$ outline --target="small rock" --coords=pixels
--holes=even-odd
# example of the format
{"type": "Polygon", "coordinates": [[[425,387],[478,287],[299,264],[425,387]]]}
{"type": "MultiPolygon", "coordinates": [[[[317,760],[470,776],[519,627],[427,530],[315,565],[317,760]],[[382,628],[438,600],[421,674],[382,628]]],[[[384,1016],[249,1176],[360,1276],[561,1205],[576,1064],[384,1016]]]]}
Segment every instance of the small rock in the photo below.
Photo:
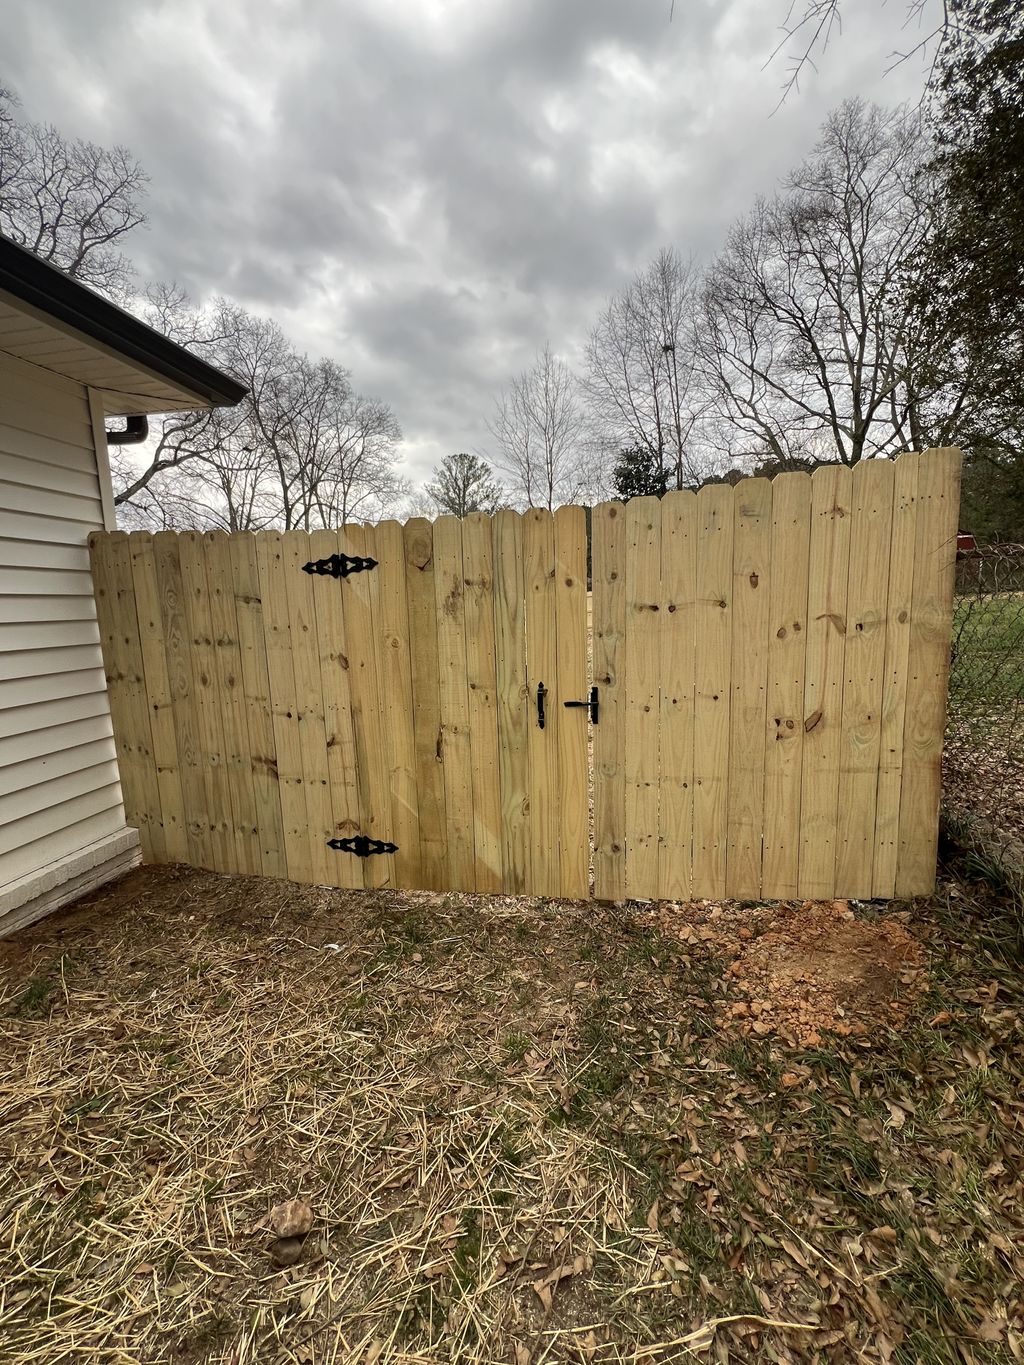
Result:
{"type": "Polygon", "coordinates": [[[297,1199],[291,1199],[278,1204],[271,1210],[269,1219],[271,1228],[278,1237],[284,1239],[302,1238],[309,1233],[313,1222],[313,1211],[307,1202],[297,1199]]]}
{"type": "Polygon", "coordinates": [[[299,1237],[287,1237],[276,1240],[271,1246],[270,1255],[275,1264],[283,1267],[295,1264],[301,1256],[303,1243],[299,1237]]]}

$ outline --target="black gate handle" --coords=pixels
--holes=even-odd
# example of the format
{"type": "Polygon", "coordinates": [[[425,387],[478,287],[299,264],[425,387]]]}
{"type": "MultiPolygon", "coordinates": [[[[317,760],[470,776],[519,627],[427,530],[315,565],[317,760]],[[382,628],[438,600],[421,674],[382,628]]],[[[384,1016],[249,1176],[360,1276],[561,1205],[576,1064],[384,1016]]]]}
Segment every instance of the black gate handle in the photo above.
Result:
{"type": "Polygon", "coordinates": [[[545,700],[548,690],[542,682],[539,682],[537,689],[536,697],[537,707],[538,727],[543,730],[545,727],[545,700]]]}
{"type": "Polygon", "coordinates": [[[589,700],[567,701],[563,703],[566,708],[588,708],[590,713],[590,722],[594,725],[598,725],[599,709],[599,695],[598,688],[595,684],[590,690],[589,700]]]}

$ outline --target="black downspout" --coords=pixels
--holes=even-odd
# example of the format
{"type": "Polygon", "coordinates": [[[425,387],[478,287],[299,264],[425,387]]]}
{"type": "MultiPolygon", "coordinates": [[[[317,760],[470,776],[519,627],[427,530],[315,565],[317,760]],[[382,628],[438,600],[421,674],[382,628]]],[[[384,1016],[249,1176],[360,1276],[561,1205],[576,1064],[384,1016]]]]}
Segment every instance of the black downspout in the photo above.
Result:
{"type": "Polygon", "coordinates": [[[134,415],[125,417],[126,425],[124,429],[112,431],[106,430],[106,438],[109,445],[129,445],[141,443],[147,438],[149,430],[148,425],[148,419],[146,415],[134,415]]]}

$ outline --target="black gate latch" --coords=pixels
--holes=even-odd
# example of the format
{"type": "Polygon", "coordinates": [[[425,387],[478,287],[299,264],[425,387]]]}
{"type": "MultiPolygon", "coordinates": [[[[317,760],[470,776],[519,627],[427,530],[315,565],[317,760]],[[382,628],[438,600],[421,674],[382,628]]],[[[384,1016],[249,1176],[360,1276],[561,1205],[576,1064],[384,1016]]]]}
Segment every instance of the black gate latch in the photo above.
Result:
{"type": "Polygon", "coordinates": [[[591,686],[589,700],[573,701],[567,701],[563,703],[566,708],[589,708],[591,724],[598,725],[599,708],[599,699],[598,686],[591,686]]]}
{"type": "Polygon", "coordinates": [[[332,576],[336,578],[346,578],[351,574],[375,568],[379,562],[371,557],[350,556],[344,553],[339,553],[320,560],[307,562],[302,569],[312,575],[332,576]]]}
{"type": "Polygon", "coordinates": [[[328,847],[341,851],[352,853],[359,857],[363,858],[376,854],[384,854],[398,852],[398,846],[392,842],[371,839],[361,834],[356,836],[328,840],[328,847]]]}
{"type": "Polygon", "coordinates": [[[548,691],[543,682],[539,682],[537,689],[536,697],[538,726],[542,731],[545,727],[545,701],[548,691]]]}

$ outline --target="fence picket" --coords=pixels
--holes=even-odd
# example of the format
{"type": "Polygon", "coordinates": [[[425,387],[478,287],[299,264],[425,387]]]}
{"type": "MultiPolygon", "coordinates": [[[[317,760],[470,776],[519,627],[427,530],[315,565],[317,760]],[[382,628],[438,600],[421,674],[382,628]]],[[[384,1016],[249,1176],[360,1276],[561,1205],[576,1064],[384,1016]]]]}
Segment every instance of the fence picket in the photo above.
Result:
{"type": "Polygon", "coordinates": [[[694,827],[693,880],[696,893],[718,898],[725,896],[728,834],[728,797],[733,590],[732,573],[734,524],[732,489],[727,484],[702,487],[697,497],[697,593],[696,626],[698,645],[696,668],[694,775],[694,827]]]}
{"type": "Polygon", "coordinates": [[[558,746],[562,723],[555,613],[554,577],[555,573],[554,525],[551,513],[541,508],[528,508],[523,516],[526,662],[526,681],[531,705],[527,733],[531,787],[529,808],[532,879],[529,887],[533,895],[559,895],[558,802],[558,746]],[[545,687],[545,729],[539,727],[537,696],[539,686],[545,687]]]}
{"type": "Polygon", "coordinates": [[[285,580],[285,559],[282,533],[272,531],[258,534],[256,540],[258,570],[266,646],[266,656],[280,800],[285,859],[288,876],[295,881],[309,883],[313,878],[307,819],[291,640],[291,625],[285,580]]]}
{"type": "Polygon", "coordinates": [[[193,655],[184,598],[178,536],[171,532],[157,532],[153,538],[154,563],[159,585],[160,612],[184,809],[189,862],[209,870],[215,866],[206,795],[204,771],[196,711],[193,655]]]}
{"type": "Polygon", "coordinates": [[[499,778],[501,791],[503,879],[506,894],[525,894],[532,881],[532,851],[529,839],[530,776],[527,731],[530,714],[527,693],[523,521],[518,513],[503,509],[493,517],[497,710],[499,746],[499,778]]]}
{"type": "Polygon", "coordinates": [[[659,869],[659,895],[668,898],[687,898],[692,895],[693,851],[694,708],[696,645],[697,497],[690,491],[670,491],[662,501],[661,577],[664,600],[660,621],[661,727],[659,869]]]}
{"type": "Polygon", "coordinates": [[[812,492],[807,644],[806,648],[801,813],[801,849],[798,886],[801,897],[830,897],[835,893],[840,741],[841,734],[852,494],[850,469],[824,465],[811,474],[812,492]]]}
{"type": "Polygon", "coordinates": [[[194,704],[204,781],[205,803],[214,870],[221,872],[240,872],[244,867],[236,849],[233,814],[221,710],[221,697],[202,536],[194,532],[182,532],[179,539],[179,553],[185,614],[193,657],[194,704]]]}
{"type": "Polygon", "coordinates": [[[894,482],[894,465],[887,460],[864,460],[852,471],[853,501],[844,666],[845,672],[840,750],[835,883],[844,895],[869,899],[872,893],[876,803],[878,774],[894,482]]]}
{"type": "MultiPolygon", "coordinates": [[[[140,731],[138,709],[133,696],[133,661],[129,647],[133,634],[137,641],[137,623],[134,603],[125,597],[126,584],[130,584],[131,569],[123,551],[128,539],[124,532],[90,536],[90,557],[94,579],[98,623],[103,651],[109,703],[114,730],[126,822],[138,829],[143,856],[152,861],[163,861],[164,845],[160,823],[159,793],[152,767],[151,739],[140,731]]],[[[142,675],[140,644],[138,673],[142,675]]]]}
{"type": "Polygon", "coordinates": [[[264,619],[258,568],[256,538],[249,534],[232,534],[228,541],[233,576],[241,677],[258,832],[260,860],[264,875],[284,878],[288,875],[286,858],[266,648],[264,619]]]}
{"type": "Polygon", "coordinates": [[[225,767],[232,809],[234,838],[239,871],[260,875],[262,868],[250,748],[242,680],[232,563],[228,537],[223,531],[214,531],[203,538],[209,596],[214,659],[217,675],[224,740],[225,767]]]}
{"type": "Polygon", "coordinates": [[[594,862],[595,894],[599,899],[622,900],[625,896],[625,579],[623,572],[626,528],[624,505],[617,502],[604,502],[592,510],[593,653],[593,678],[600,691],[601,719],[593,734],[594,796],[594,862]]]}
{"type": "Polygon", "coordinates": [[[416,757],[413,721],[414,696],[412,687],[405,557],[402,525],[394,521],[383,521],[374,528],[378,565],[375,571],[378,603],[377,636],[379,675],[391,798],[392,840],[399,846],[394,858],[396,884],[404,887],[421,884],[420,830],[416,778],[416,757]]]}
{"type": "Polygon", "coordinates": [[[471,514],[463,521],[463,551],[465,591],[466,663],[467,674],[472,782],[476,891],[491,893],[502,890],[500,785],[496,779],[499,764],[496,687],[493,548],[490,518],[482,514],[471,514]]]}
{"type": "Polygon", "coordinates": [[[740,480],[734,488],[733,607],[731,672],[728,842],[726,888],[731,898],[754,899],[761,895],[764,812],[765,749],[764,740],[767,704],[768,637],[771,579],[772,481],[762,478],[740,480]]]}
{"type": "Polygon", "coordinates": [[[130,536],[131,569],[142,655],[146,694],[152,734],[152,753],[159,793],[165,855],[168,861],[188,862],[189,845],[163,627],[157,570],[152,535],[137,531],[130,536]]]}
{"type": "Polygon", "coordinates": [[[899,829],[908,685],[918,507],[917,491],[920,453],[905,453],[894,462],[894,484],[883,681],[880,708],[880,750],[876,792],[872,894],[875,898],[894,896],[899,849],[899,829]]]}
{"type": "Polygon", "coordinates": [[[404,527],[404,541],[410,645],[411,680],[415,701],[413,717],[419,820],[422,884],[426,889],[443,890],[447,885],[446,823],[439,687],[439,672],[432,525],[426,519],[414,518],[404,527]]]}
{"type": "Polygon", "coordinates": [[[793,898],[798,895],[799,840],[804,728],[804,697],[810,533],[811,485],[809,474],[800,472],[783,474],[773,479],[771,560],[772,566],[768,637],[768,684],[765,739],[764,846],[761,894],[766,897],[793,898]]]}
{"type": "Polygon", "coordinates": [[[586,577],[586,520],[582,507],[562,507],[554,513],[554,591],[558,681],[557,778],[556,826],[559,862],[557,895],[584,898],[589,894],[588,709],[564,707],[565,701],[587,699],[591,683],[587,655],[586,577]]]}
{"type": "Polygon", "coordinates": [[[918,510],[908,674],[908,684],[912,697],[905,720],[904,763],[900,807],[900,843],[895,892],[899,896],[927,894],[934,884],[938,836],[938,816],[941,791],[941,757],[948,679],[962,456],[957,449],[935,449],[922,453],[918,469],[918,510]]]}
{"type": "Polygon", "coordinates": [[[632,498],[625,506],[626,538],[625,567],[625,647],[629,660],[625,715],[625,745],[626,895],[638,897],[656,897],[658,888],[660,695],[659,616],[661,609],[661,505],[657,497],[632,498]]]}
{"type": "Polygon", "coordinates": [[[466,645],[465,634],[465,578],[463,561],[462,524],[456,517],[444,516],[434,523],[435,592],[438,626],[439,685],[446,812],[446,831],[450,885],[454,890],[475,891],[475,860],[473,838],[472,770],[468,715],[468,689],[465,676],[466,645]]]}
{"type": "MultiPolygon", "coordinates": [[[[317,629],[320,682],[323,707],[327,767],[331,800],[331,838],[345,838],[357,835],[360,830],[355,744],[349,676],[349,662],[345,626],[344,594],[338,580],[328,576],[312,575],[311,586],[317,629]]],[[[363,874],[360,859],[333,851],[330,855],[330,884],[346,888],[363,888],[363,874]]],[[[326,559],[338,553],[338,536],[329,530],[310,533],[309,552],[312,560],[326,559]]]]}
{"type": "MultiPolygon", "coordinates": [[[[338,585],[344,596],[344,609],[350,664],[349,674],[356,755],[357,783],[362,834],[386,842],[398,842],[393,838],[392,808],[382,692],[388,685],[388,679],[380,675],[377,642],[377,624],[380,613],[376,569],[354,574],[338,585]]],[[[361,558],[377,558],[374,528],[350,523],[337,532],[340,551],[361,558]]],[[[374,854],[361,861],[365,887],[395,886],[394,854],[374,854]]],[[[353,854],[337,853],[338,858],[353,858],[353,854]]]]}

